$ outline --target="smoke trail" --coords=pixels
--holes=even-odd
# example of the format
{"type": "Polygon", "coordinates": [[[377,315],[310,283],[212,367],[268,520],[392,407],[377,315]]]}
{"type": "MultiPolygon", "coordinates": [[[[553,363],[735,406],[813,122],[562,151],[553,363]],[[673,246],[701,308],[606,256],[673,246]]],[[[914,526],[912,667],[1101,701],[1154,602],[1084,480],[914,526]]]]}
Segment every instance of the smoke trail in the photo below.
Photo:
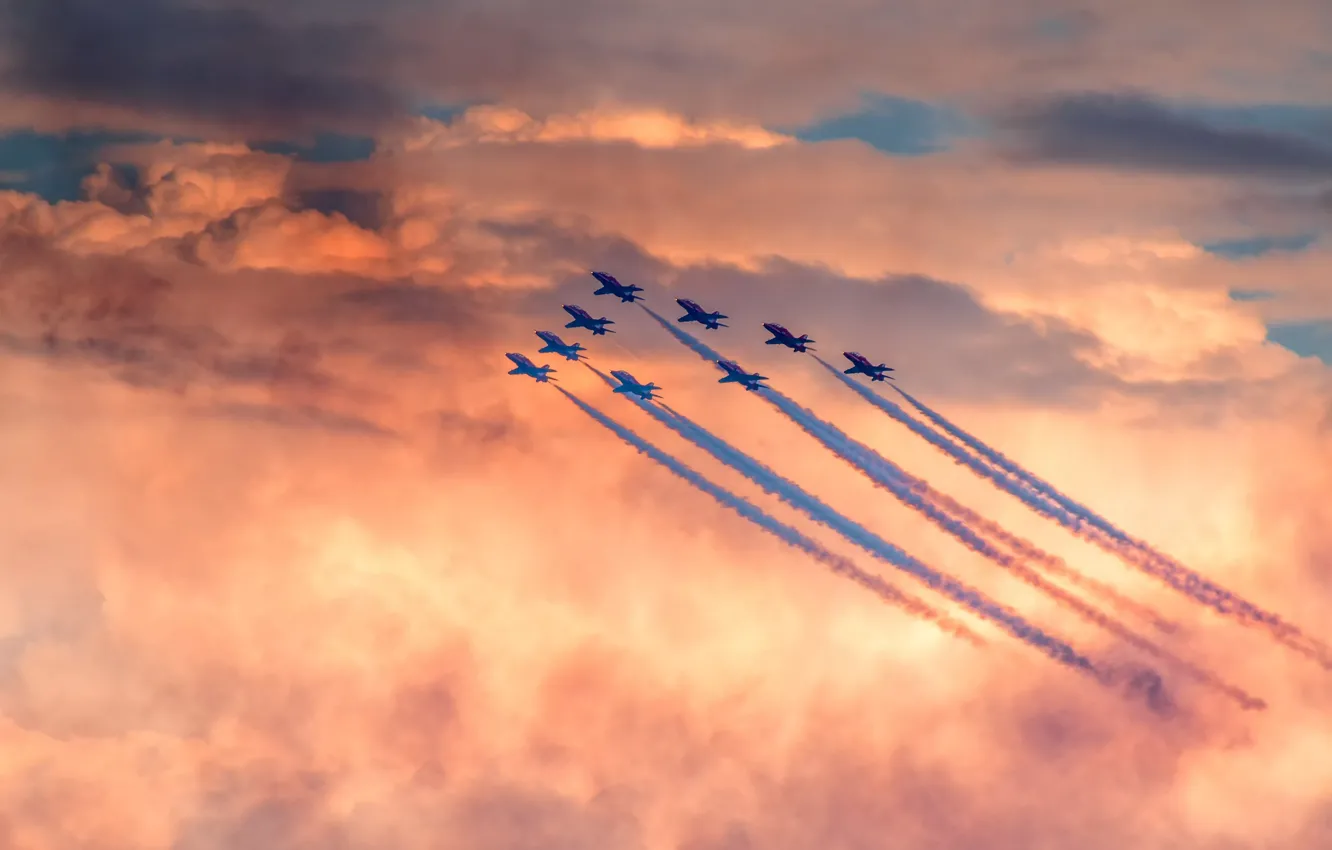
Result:
{"type": "Polygon", "coordinates": [[[1264,610],[1121,531],[1107,532],[1090,519],[1070,511],[1048,495],[1006,475],[1003,470],[975,456],[913,417],[898,405],[854,381],[817,356],[819,363],[843,383],[872,404],[904,424],[958,462],[1015,496],[1041,514],[1057,522],[1077,535],[1195,600],[1247,626],[1262,626],[1279,643],[1332,670],[1332,650],[1274,613],[1264,610]]]}
{"type": "Polygon", "coordinates": [[[964,624],[949,617],[918,598],[901,591],[880,577],[864,571],[848,560],[829,551],[794,528],[779,521],[746,500],[716,485],[564,389],[554,387],[588,415],[626,442],[725,506],[792,546],[803,551],[838,574],[877,594],[880,598],[924,619],[931,620],[942,629],[977,646],[984,646],[986,641],[964,624]]]}
{"type": "MultiPolygon", "coordinates": [[[[1070,592],[1048,581],[1025,563],[995,548],[965,525],[897,482],[876,480],[905,503],[914,508],[976,552],[985,556],[1026,583],[1066,606],[1085,620],[1098,626],[1148,654],[1174,665],[1190,677],[1221,692],[1249,710],[1261,710],[1267,708],[1265,703],[1201,668],[1142,637],[1070,592]]],[[[686,436],[697,444],[709,443],[725,454],[729,459],[761,466],[693,421],[665,405],[659,408],[643,403],[643,407],[656,418],[686,436]]],[[[849,460],[849,453],[843,454],[841,446],[829,444],[830,449],[849,460]]],[[[771,477],[778,478],[777,473],[765,470],[771,477]]],[[[726,462],[715,450],[714,455],[726,462]]]]}
{"type": "MultiPolygon", "coordinates": [[[[1266,703],[1140,636],[1077,597],[1048,582],[1024,564],[998,551],[967,527],[968,521],[976,524],[1020,554],[1037,561],[1053,573],[1096,592],[1121,607],[1145,618],[1167,632],[1175,628],[1149,608],[1122,596],[1112,588],[1074,570],[1058,558],[1047,553],[929,486],[772,388],[763,388],[760,393],[816,439],[903,501],[958,537],[962,542],[1078,612],[1083,617],[1151,655],[1168,661],[1191,677],[1222,692],[1248,709],[1265,709],[1266,703]]],[[[644,306],[645,310],[678,340],[706,360],[717,362],[722,356],[705,344],[644,306]]],[[[1074,519],[1037,501],[1028,500],[1021,488],[1004,487],[1012,493],[1064,523],[1074,519]]],[[[953,457],[988,478],[990,469],[961,451],[953,457]]],[[[904,417],[925,432],[921,435],[952,448],[957,448],[902,411],[904,417]]],[[[859,392],[863,389],[816,355],[815,359],[859,392]]],[[[697,426],[671,411],[684,424],[697,426]]],[[[1084,531],[1079,524],[1073,523],[1074,530],[1084,531]]]]}
{"type": "Polygon", "coordinates": [[[678,327],[645,305],[638,305],[680,342],[706,360],[716,363],[723,359],[721,355],[691,334],[678,327]]]}
{"type": "Polygon", "coordinates": [[[1263,610],[1149,547],[1132,540],[1122,533],[1111,535],[1061,506],[1048,496],[1006,475],[1003,471],[980,459],[913,417],[898,405],[852,380],[822,359],[816,357],[819,363],[843,383],[872,404],[904,424],[958,462],[1021,500],[1036,511],[1140,570],[1162,581],[1174,589],[1245,625],[1263,626],[1276,641],[1312,659],[1332,671],[1332,651],[1277,615],[1263,610]]]}
{"type": "MultiPolygon", "coordinates": [[[[1121,608],[1144,618],[1164,631],[1174,631],[1174,626],[1147,607],[1128,599],[1110,587],[1078,572],[1059,559],[1007,532],[997,525],[986,520],[986,525],[1016,551],[1043,564],[1051,571],[1092,591],[1121,608]]],[[[922,482],[803,408],[770,386],[760,391],[762,395],[829,448],[841,455],[829,442],[829,438],[862,454],[862,460],[868,463],[878,462],[891,468],[890,474],[899,477],[925,496],[924,487],[942,497],[922,482]],[[801,417],[796,411],[809,415],[801,417]]],[[[715,363],[722,359],[720,354],[692,335],[671,323],[644,305],[639,306],[680,342],[705,360],[715,363]]],[[[953,445],[913,418],[906,418],[918,425],[926,438],[934,437],[948,447],[953,445]]],[[[989,468],[963,453],[961,462],[971,461],[972,469],[983,475],[988,474],[989,468]]],[[[980,519],[978,515],[950,499],[942,498],[966,513],[965,520],[980,519]]],[[[846,460],[866,474],[871,475],[865,464],[844,456],[846,460]]],[[[846,377],[816,355],[815,359],[842,378],[846,377]]],[[[1006,488],[1022,499],[1021,490],[1006,488]]],[[[860,387],[852,382],[851,386],[860,391],[860,387]]]]}
{"type": "Polygon", "coordinates": [[[937,426],[1001,469],[1052,500],[1070,512],[1090,522],[1118,541],[1132,545],[1142,545],[1088,508],[1064,495],[1053,486],[1028,471],[1004,455],[968,433],[900,388],[893,387],[919,412],[937,426]]]}
{"type": "Polygon", "coordinates": [[[1163,631],[1172,632],[1177,627],[1146,606],[1129,599],[1109,586],[1079,572],[1064,562],[944,494],[890,461],[868,446],[855,440],[833,425],[774,389],[766,388],[760,392],[776,408],[830,450],[866,476],[875,484],[960,538],[969,547],[990,557],[988,541],[984,541],[986,549],[977,548],[969,538],[975,536],[973,528],[999,541],[1024,558],[1035,562],[1051,573],[1099,595],[1119,608],[1142,618],[1163,631]],[[951,522],[939,519],[939,512],[950,516],[951,522]]]}
{"type": "Polygon", "coordinates": [[[1013,612],[952,577],[939,573],[840,514],[792,482],[780,476],[762,464],[697,426],[650,403],[634,397],[629,397],[643,410],[725,464],[745,475],[764,489],[884,561],[906,572],[1058,661],[1108,682],[1106,674],[1066,643],[1045,633],[1013,612]]]}
{"type": "Polygon", "coordinates": [[[1132,548],[1143,555],[1161,564],[1163,568],[1182,573],[1185,579],[1211,594],[1235,598],[1235,610],[1257,621],[1281,630],[1290,638],[1307,642],[1305,648],[1327,655],[1330,651],[1314,639],[1302,635],[1295,626],[1281,622],[1277,615],[1262,611],[1176,561],[1143,541],[1134,538],[1089,508],[1072,499],[1047,482],[955,424],[896,385],[896,390],[918,411],[934,424],[996,466],[1081,519],[1085,520],[1116,542],[1132,548]]]}
{"type": "Polygon", "coordinates": [[[1117,609],[1143,620],[1161,632],[1172,633],[1178,631],[1178,625],[1166,619],[1149,606],[1127,597],[1111,586],[1078,571],[1059,557],[1043,550],[1029,541],[1013,533],[917,478],[907,482],[913,489],[981,532],[998,541],[1020,556],[1039,565],[1046,571],[1090,592],[1108,602],[1117,609]]]}

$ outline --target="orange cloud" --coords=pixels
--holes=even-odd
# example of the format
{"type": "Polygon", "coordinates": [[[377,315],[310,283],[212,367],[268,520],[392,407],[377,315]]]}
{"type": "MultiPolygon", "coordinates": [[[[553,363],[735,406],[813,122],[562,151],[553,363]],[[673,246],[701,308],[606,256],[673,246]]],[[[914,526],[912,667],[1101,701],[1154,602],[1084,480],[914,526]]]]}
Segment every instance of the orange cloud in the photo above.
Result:
{"type": "Polygon", "coordinates": [[[758,127],[723,121],[695,123],[663,110],[600,108],[569,115],[555,114],[540,120],[516,109],[500,106],[476,106],[468,109],[452,123],[447,124],[423,118],[415,120],[411,130],[390,142],[391,149],[414,153],[481,143],[627,142],[647,148],[689,147],[714,144],[731,144],[747,149],[760,149],[793,143],[795,139],[758,127]]]}
{"type": "MultiPolygon", "coordinates": [[[[286,159],[221,145],[135,148],[143,185],[133,190],[100,171],[88,180],[89,201],[52,205],[11,192],[0,197],[0,335],[5,367],[0,472],[0,720],[4,840],[14,848],[396,846],[727,848],[765,846],[853,847],[891,835],[911,845],[1111,848],[1208,841],[1304,848],[1328,839],[1320,814],[1329,703],[1324,671],[1210,615],[1033,515],[757,334],[759,320],[806,321],[826,350],[876,345],[914,392],[1125,528],[1327,638],[1327,376],[1265,347],[1256,315],[1225,300],[1217,262],[1198,255],[1166,222],[1225,193],[1143,179],[1106,186],[1089,206],[1090,180],[1007,174],[970,157],[902,166],[855,146],[694,144],[704,136],[582,119],[539,123],[333,170],[336,185],[385,194],[379,227],[296,203],[312,175],[286,159]],[[1068,673],[983,625],[992,646],[978,652],[860,592],[616,443],[546,387],[506,375],[503,351],[534,351],[534,327],[554,327],[564,298],[588,299],[588,265],[639,269],[655,306],[684,291],[737,316],[712,342],[937,488],[1184,624],[1170,646],[1265,697],[1269,712],[1243,716],[1162,671],[1182,714],[1168,721],[1068,673]]],[[[621,334],[589,343],[594,360],[666,385],[671,404],[803,484],[855,520],[1104,660],[1142,660],[890,500],[751,396],[725,385],[628,306],[605,305],[621,334]]],[[[567,361],[545,359],[569,388],[707,475],[871,569],[879,565],[668,434],[567,361]]]]}

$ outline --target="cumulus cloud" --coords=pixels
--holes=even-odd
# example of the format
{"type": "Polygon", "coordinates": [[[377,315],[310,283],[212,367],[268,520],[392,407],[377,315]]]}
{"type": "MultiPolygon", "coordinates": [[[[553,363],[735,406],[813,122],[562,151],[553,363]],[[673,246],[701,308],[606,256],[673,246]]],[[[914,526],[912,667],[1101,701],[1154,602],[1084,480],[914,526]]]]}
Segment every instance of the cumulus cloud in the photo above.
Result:
{"type": "MultiPolygon", "coordinates": [[[[1272,717],[1238,723],[1192,692],[1178,693],[1198,716],[1173,726],[1015,649],[982,654],[951,642],[844,586],[592,431],[557,395],[504,375],[498,352],[529,337],[531,316],[514,295],[488,305],[465,287],[434,291],[435,308],[365,280],[174,265],[160,284],[140,261],[36,249],[3,279],[27,281],[29,298],[5,303],[7,322],[54,290],[66,330],[133,341],[145,326],[212,343],[212,351],[283,351],[288,384],[312,384],[317,396],[254,399],[209,388],[174,397],[35,358],[7,359],[3,502],[8,676],[0,685],[7,725],[3,776],[12,799],[41,798],[9,814],[9,829],[35,849],[70,844],[174,847],[433,846],[442,834],[465,846],[854,846],[878,834],[946,847],[1055,841],[1093,847],[1263,840],[1292,848],[1325,838],[1315,792],[1286,791],[1243,819],[1218,817],[1262,789],[1319,787],[1326,764],[1322,676],[1137,584],[1131,585],[1190,624],[1189,650],[1228,667],[1273,703],[1272,717]],[[396,439],[305,410],[310,403],[396,431],[396,439]],[[319,342],[320,357],[298,339],[264,349],[293,332],[319,342]]],[[[1257,428],[1241,417],[1201,430],[1181,421],[1131,436],[1112,414],[1040,415],[1013,406],[988,418],[985,436],[1177,553],[1251,585],[1307,623],[1324,603],[1305,597],[1321,526],[1276,541],[1244,521],[1256,477],[1264,516],[1287,512],[1327,484],[1306,462],[1299,479],[1236,447],[1285,443],[1293,454],[1325,452],[1299,417],[1257,428]]],[[[622,342],[675,377],[672,401],[750,447],[781,446],[780,465],[909,549],[959,572],[1097,652],[1115,651],[918,524],[781,423],[757,420],[746,393],[718,393],[699,365],[670,362],[643,332],[622,342]]],[[[914,279],[848,286],[814,270],[771,268],[773,305],[801,311],[829,292],[826,322],[839,315],[901,312],[897,332],[935,327],[944,343],[997,333],[1000,346],[1035,344],[1034,360],[1052,362],[1052,345],[986,314],[955,287],[914,279]]],[[[824,412],[980,508],[1003,515],[1006,502],[959,479],[902,435],[887,435],[854,402],[827,392],[824,412]]],[[[724,298],[761,291],[757,272],[698,268],[680,280],[724,298]]],[[[1113,567],[1034,522],[1030,533],[1117,582],[1113,567]]],[[[568,384],[665,443],[632,408],[573,376],[568,384]]],[[[771,372],[805,392],[798,368],[771,372]]]]}
{"type": "MultiPolygon", "coordinates": [[[[800,287],[780,287],[782,262],[830,267],[852,281],[905,280],[912,274],[971,286],[979,307],[1018,313],[1037,324],[1060,321],[1097,339],[1068,363],[1092,364],[1134,381],[1267,379],[1291,369],[1291,356],[1264,343],[1263,313],[1228,299],[1243,271],[1203,252],[1164,222],[1192,215],[1202,228],[1220,220],[1221,185],[1190,193],[1183,184],[1146,180],[1101,190],[1096,180],[1012,173],[966,155],[925,170],[888,160],[855,145],[786,145],[757,151],[730,144],[651,149],[655,138],[638,139],[631,152],[593,137],[554,146],[531,140],[497,145],[464,134],[443,145],[417,133],[366,164],[313,166],[238,145],[164,143],[123,147],[110,153],[139,171],[132,187],[105,166],[86,180],[86,202],[51,204],[13,192],[3,196],[10,226],[75,252],[180,259],[221,270],[266,269],[304,273],[352,273],[391,282],[411,275],[422,283],[544,290],[553,282],[580,279],[593,264],[674,286],[675,269],[717,267],[722,273],[686,283],[712,288],[730,266],[757,272],[765,284],[740,300],[802,299],[800,287]],[[1134,235],[1105,236],[1102,229],[1115,220],[1136,222],[1134,235]],[[1089,212],[1078,197],[1095,186],[1104,202],[1089,212]],[[660,206],[650,199],[668,191],[674,202],[660,206]],[[949,215],[921,216],[930,207],[949,215]],[[715,191],[722,174],[729,189],[715,191]],[[826,210],[811,221],[808,209],[826,210]]],[[[944,376],[957,361],[896,345],[887,355],[927,360],[917,373],[944,376]]],[[[1316,291],[1320,266],[1307,261],[1285,288],[1316,291]]],[[[1026,369],[1020,356],[1010,365],[1035,392],[1050,375],[1026,369]]],[[[837,276],[800,274],[804,287],[827,287],[837,276]]],[[[1087,381],[1048,380],[1051,398],[1087,381]]],[[[963,336],[949,351],[979,351],[963,336]]]]}
{"type": "MultiPolygon", "coordinates": [[[[1191,243],[1235,224],[1231,180],[1013,169],[975,149],[903,164],[853,142],[802,145],[761,126],[820,112],[863,87],[968,92],[1155,78],[1177,85],[1215,78],[1217,45],[1233,46],[1226,64],[1282,80],[1299,45],[1321,43],[1301,3],[1274,14],[1236,7],[1200,33],[1193,2],[1153,11],[1161,28],[1185,27],[1184,49],[1153,47],[1128,5],[1094,4],[1055,37],[1037,32],[1027,4],[889,6],[852,16],[798,4],[527,8],[524,4],[299,2],[258,11],[223,1],[132,3],[159,36],[97,82],[88,77],[130,46],[65,50],[105,12],[64,0],[68,23],[27,2],[9,3],[7,25],[58,49],[44,61],[10,47],[11,81],[97,109],[156,110],[154,121],[236,122],[199,143],[125,146],[85,181],[85,201],[55,204],[12,192],[0,202],[0,737],[0,844],[22,848],[640,848],[859,847],[892,837],[909,847],[1306,847],[1326,842],[1330,693],[1325,673],[1197,610],[988,488],[789,352],[763,345],[762,320],[814,335],[824,355],[855,348],[898,367],[899,381],[982,438],[1151,543],[1312,630],[1329,619],[1327,371],[1266,343],[1259,310],[1224,294],[1246,275],[1280,276],[1289,293],[1316,293],[1327,258],[1318,252],[1240,266],[1204,254],[1191,243]],[[867,597],[607,438],[550,388],[508,375],[504,351],[535,351],[535,328],[561,330],[559,304],[591,300],[590,267],[645,285],[654,308],[686,294],[736,317],[717,345],[936,487],[1184,625],[1169,645],[1267,699],[1267,714],[1240,716],[1162,671],[1175,720],[1076,678],[997,634],[978,652],[867,597]],[[380,128],[380,150],[365,163],[313,164],[234,143],[252,125],[377,124],[406,89],[440,98],[512,97],[445,123],[423,119],[380,128]],[[218,91],[185,101],[215,71],[218,91]],[[351,79],[345,105],[327,92],[351,79]]],[[[801,482],[849,517],[1004,602],[1099,659],[1139,666],[1143,661],[965,550],[687,354],[629,305],[607,303],[620,335],[590,342],[594,361],[666,385],[672,405],[801,482]]],[[[564,385],[785,520],[802,521],[653,423],[572,364],[554,360],[564,385]]],[[[1245,224],[1312,216],[1287,210],[1245,224]]]]}

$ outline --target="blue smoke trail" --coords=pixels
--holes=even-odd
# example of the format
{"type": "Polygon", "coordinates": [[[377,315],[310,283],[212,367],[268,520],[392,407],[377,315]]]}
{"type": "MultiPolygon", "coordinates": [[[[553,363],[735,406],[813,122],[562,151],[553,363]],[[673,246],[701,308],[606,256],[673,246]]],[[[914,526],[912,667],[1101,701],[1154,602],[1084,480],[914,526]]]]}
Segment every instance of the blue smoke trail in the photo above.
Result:
{"type": "Polygon", "coordinates": [[[669,332],[680,342],[692,350],[705,360],[716,363],[723,359],[720,354],[692,335],[678,327],[645,305],[638,305],[646,312],[659,324],[669,332]]]}
{"type": "Polygon", "coordinates": [[[934,570],[845,517],[794,483],[782,477],[759,462],[676,414],[668,413],[652,403],[630,397],[643,410],[674,431],[761,486],[766,491],[865,549],[876,557],[909,574],[1060,662],[1107,682],[1104,672],[1066,643],[1044,632],[1017,614],[961,582],[934,570]]]}
{"type": "MultiPolygon", "coordinates": [[[[929,486],[880,456],[770,386],[759,391],[766,399],[826,446],[897,495],[899,489],[875,478],[867,467],[879,462],[882,471],[914,486],[918,491],[929,486]],[[837,445],[851,450],[858,457],[853,459],[837,449],[837,445]]],[[[1110,587],[1085,576],[1053,557],[987,521],[987,525],[999,530],[1008,543],[1035,560],[1039,560],[1053,571],[1094,591],[1117,605],[1151,621],[1164,631],[1174,630],[1172,625],[1146,607],[1127,599],[1110,587]]],[[[723,359],[721,355],[691,334],[677,327],[644,305],[640,305],[651,317],[681,343],[709,362],[715,363],[723,359]]],[[[971,459],[972,470],[984,475],[989,469],[963,453],[961,463],[971,459]]],[[[952,446],[921,423],[917,423],[928,440],[933,435],[946,446],[952,446]]],[[[818,361],[841,378],[846,377],[815,355],[818,361]]],[[[1019,498],[1023,498],[1021,488],[1006,488],[1019,498]]],[[[978,519],[977,515],[952,500],[947,500],[978,519]]],[[[849,382],[859,392],[861,387],[849,382]]],[[[1040,505],[1031,505],[1039,511],[1040,505]]]]}
{"type": "MultiPolygon", "coordinates": [[[[1147,653],[1168,662],[1192,678],[1223,693],[1251,711],[1266,709],[1265,702],[1140,636],[1077,597],[1043,579],[1027,565],[999,551],[969,528],[965,520],[974,520],[1026,557],[1041,561],[1051,571],[1097,591],[1110,600],[1141,615],[1168,631],[1174,627],[1149,609],[1121,596],[1115,590],[1075,571],[1060,560],[985,519],[929,486],[776,390],[769,387],[759,390],[765,398],[828,448],[906,503],[919,511],[973,549],[1018,575],[1021,579],[1075,610],[1078,614],[1147,653]],[[941,504],[954,512],[951,518],[941,504]]],[[[674,337],[704,359],[715,363],[722,358],[720,354],[687,332],[673,326],[647,307],[643,308],[674,337]]],[[[667,409],[681,427],[702,431],[701,437],[718,442],[718,448],[742,461],[757,463],[674,411],[667,409]]],[[[845,381],[846,377],[816,356],[820,363],[845,381]]],[[[646,404],[641,405],[657,418],[657,411],[646,404]]],[[[1022,491],[1010,491],[1021,498],[1022,491]]]]}
{"type": "Polygon", "coordinates": [[[905,425],[959,463],[1013,495],[1038,512],[1131,565],[1195,600],[1245,625],[1263,627],[1276,641],[1332,670],[1332,650],[1275,614],[1262,609],[1157,551],[1117,530],[1113,533],[1107,532],[1091,520],[1070,511],[1048,495],[1008,476],[1004,471],[977,457],[909,414],[903,408],[850,378],[820,358],[814,357],[832,375],[867,401],[905,425]]]}
{"type": "MultiPolygon", "coordinates": [[[[769,390],[773,403],[833,452],[866,474],[873,482],[892,493],[901,502],[916,510],[969,548],[1005,569],[1025,583],[1061,603],[1080,616],[1152,656],[1170,663],[1194,679],[1225,694],[1250,711],[1267,708],[1263,701],[1141,636],[1065,589],[1051,583],[1024,562],[996,548],[966,523],[942,508],[904,480],[905,472],[897,474],[895,465],[843,434],[837,429],[780,394],[769,390]],[[871,457],[880,459],[888,474],[872,461],[871,457]]],[[[667,411],[692,427],[702,431],[700,427],[664,405],[667,411]]]]}
{"type": "Polygon", "coordinates": [[[919,412],[937,426],[1001,469],[1062,506],[1067,510],[1091,523],[1118,541],[1132,545],[1140,545],[1125,533],[1091,510],[1061,493],[1052,485],[1031,473],[1004,455],[968,433],[900,388],[893,387],[919,412]]]}
{"type": "Polygon", "coordinates": [[[806,553],[838,574],[873,592],[883,600],[899,606],[911,613],[934,622],[943,630],[979,646],[985,645],[985,641],[965,625],[938,611],[927,603],[898,589],[880,577],[864,571],[848,560],[829,551],[794,528],[779,521],[746,500],[718,486],[566,390],[558,386],[554,387],[593,419],[614,433],[621,439],[714,499],[788,544],[806,553]]]}
{"type": "Polygon", "coordinates": [[[1175,627],[1151,609],[1123,596],[1109,586],[1079,572],[1062,561],[961,504],[890,461],[775,389],[767,388],[760,391],[769,402],[827,448],[905,504],[921,512],[974,550],[993,558],[991,545],[974,532],[979,529],[1008,546],[1023,557],[1040,564],[1048,571],[1099,595],[1118,607],[1145,619],[1163,631],[1173,631],[1175,627]]]}

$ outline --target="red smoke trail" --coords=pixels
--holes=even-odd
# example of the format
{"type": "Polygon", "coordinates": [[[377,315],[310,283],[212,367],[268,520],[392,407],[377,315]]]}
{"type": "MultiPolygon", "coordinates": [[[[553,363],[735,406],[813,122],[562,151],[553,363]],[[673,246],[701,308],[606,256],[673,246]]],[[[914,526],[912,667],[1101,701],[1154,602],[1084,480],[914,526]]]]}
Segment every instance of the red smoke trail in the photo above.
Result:
{"type": "MultiPolygon", "coordinates": [[[[849,438],[838,429],[775,390],[767,389],[761,393],[776,407],[836,454],[866,475],[875,483],[952,535],[970,549],[984,556],[1028,585],[1040,591],[1083,618],[1148,654],[1171,664],[1188,676],[1226,695],[1248,710],[1266,709],[1265,702],[1143,637],[1069,591],[1050,582],[1022,560],[1000,551],[982,537],[963,519],[944,507],[950,504],[957,507],[964,517],[977,517],[975,513],[946,497],[940,502],[926,497],[934,490],[922,482],[920,487],[910,487],[901,475],[892,473],[897,468],[884,459],[888,474],[876,464],[867,462],[871,456],[878,457],[871,449],[849,438]]],[[[665,407],[665,410],[691,425],[687,419],[665,407]]],[[[1021,539],[1003,532],[1010,538],[1022,543],[1021,539]]],[[[986,519],[988,526],[1000,528],[986,519]]]]}
{"type": "Polygon", "coordinates": [[[834,376],[864,399],[899,421],[955,460],[1021,500],[1034,510],[1064,526],[1072,532],[1180,592],[1244,625],[1263,628],[1279,643],[1332,670],[1332,650],[1275,614],[1264,610],[1211,581],[1144,543],[1135,540],[1085,509],[1075,512],[1047,493],[1037,489],[1027,481],[1009,475],[989,457],[975,455],[908,413],[898,405],[850,379],[825,361],[815,358],[834,376]]]}

